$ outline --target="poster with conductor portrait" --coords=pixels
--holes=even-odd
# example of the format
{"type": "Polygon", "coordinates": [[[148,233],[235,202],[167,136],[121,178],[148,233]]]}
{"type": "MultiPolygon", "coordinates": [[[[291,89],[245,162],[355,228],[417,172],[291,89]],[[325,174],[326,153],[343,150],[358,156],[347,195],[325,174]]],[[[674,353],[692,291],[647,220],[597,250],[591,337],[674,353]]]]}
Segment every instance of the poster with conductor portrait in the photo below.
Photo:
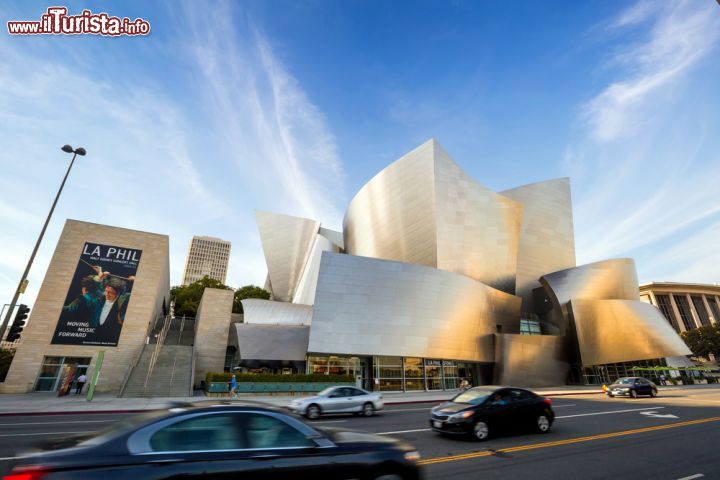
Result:
{"type": "Polygon", "coordinates": [[[116,346],[124,321],[142,251],[135,249],[97,244],[86,242],[82,251],[65,300],[51,344],[116,346]]]}

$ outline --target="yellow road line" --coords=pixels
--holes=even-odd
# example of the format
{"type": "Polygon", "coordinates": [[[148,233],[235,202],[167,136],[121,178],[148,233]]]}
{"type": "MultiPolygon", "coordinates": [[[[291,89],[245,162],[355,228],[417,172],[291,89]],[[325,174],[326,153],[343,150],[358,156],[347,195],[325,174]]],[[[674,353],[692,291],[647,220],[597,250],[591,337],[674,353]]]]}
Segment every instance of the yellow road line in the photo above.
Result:
{"type": "Polygon", "coordinates": [[[720,417],[712,417],[703,419],[680,422],[656,426],[589,436],[574,438],[563,440],[510,447],[494,451],[486,451],[442,457],[432,458],[420,461],[419,464],[426,465],[470,459],[475,458],[491,456],[500,453],[509,453],[571,444],[637,434],[642,433],[668,429],[712,422],[720,421],[720,417]]]}

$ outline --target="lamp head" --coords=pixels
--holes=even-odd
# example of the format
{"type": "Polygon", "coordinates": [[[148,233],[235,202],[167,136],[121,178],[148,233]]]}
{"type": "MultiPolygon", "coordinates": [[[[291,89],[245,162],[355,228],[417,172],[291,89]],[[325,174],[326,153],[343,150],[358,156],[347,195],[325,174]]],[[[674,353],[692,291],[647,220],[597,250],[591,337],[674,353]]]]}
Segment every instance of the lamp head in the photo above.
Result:
{"type": "Polygon", "coordinates": [[[80,147],[75,150],[75,153],[81,156],[85,156],[86,154],[86,150],[82,147],[80,147]]]}
{"type": "Polygon", "coordinates": [[[61,148],[63,152],[69,153],[73,153],[73,148],[69,145],[65,145],[61,148]]]}

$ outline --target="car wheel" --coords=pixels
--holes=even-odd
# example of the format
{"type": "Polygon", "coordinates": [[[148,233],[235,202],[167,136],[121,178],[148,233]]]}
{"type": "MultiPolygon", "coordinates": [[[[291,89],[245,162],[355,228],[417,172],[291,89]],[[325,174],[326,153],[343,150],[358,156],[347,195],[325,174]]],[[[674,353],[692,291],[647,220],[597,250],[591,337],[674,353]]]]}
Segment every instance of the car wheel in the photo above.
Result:
{"type": "Polygon", "coordinates": [[[614,398],[615,395],[611,393],[608,393],[608,396],[612,398],[614,398]]]}
{"type": "Polygon", "coordinates": [[[653,399],[654,398],[656,397],[658,392],[656,391],[658,390],[653,389],[650,391],[650,395],[653,399]]]}
{"type": "Polygon", "coordinates": [[[482,421],[477,421],[473,426],[473,434],[476,439],[481,441],[486,440],[489,436],[489,428],[487,423],[482,421]]]}
{"type": "Polygon", "coordinates": [[[635,398],[637,398],[637,394],[636,390],[632,389],[634,390],[630,390],[630,397],[635,398]]]}
{"type": "Polygon", "coordinates": [[[369,417],[374,415],[374,407],[372,403],[368,402],[363,405],[362,411],[362,415],[369,417]]]}
{"type": "Polygon", "coordinates": [[[315,419],[319,418],[321,413],[321,410],[319,406],[315,404],[311,404],[306,410],[305,415],[307,418],[312,420],[315,419]]]}
{"type": "Polygon", "coordinates": [[[551,425],[550,421],[546,415],[539,415],[536,420],[536,427],[539,433],[545,433],[549,432],[551,425]]]}

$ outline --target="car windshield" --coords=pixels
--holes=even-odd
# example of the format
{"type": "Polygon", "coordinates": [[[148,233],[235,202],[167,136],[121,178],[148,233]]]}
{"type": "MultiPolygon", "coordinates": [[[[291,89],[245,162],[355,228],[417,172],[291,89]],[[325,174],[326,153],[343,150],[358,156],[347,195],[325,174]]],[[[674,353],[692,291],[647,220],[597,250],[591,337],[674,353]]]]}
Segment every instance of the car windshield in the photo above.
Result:
{"type": "Polygon", "coordinates": [[[477,389],[473,388],[461,393],[451,400],[455,403],[464,403],[468,404],[477,405],[481,403],[487,399],[495,390],[483,389],[477,389]]]}
{"type": "Polygon", "coordinates": [[[337,388],[335,387],[329,387],[321,391],[316,395],[320,396],[327,396],[331,393],[337,388]]]}
{"type": "Polygon", "coordinates": [[[169,410],[158,410],[140,414],[134,415],[120,421],[104,429],[99,431],[90,437],[78,443],[78,446],[89,446],[101,444],[110,439],[124,433],[134,429],[146,423],[150,423],[154,420],[167,416],[169,410]]]}
{"type": "Polygon", "coordinates": [[[634,383],[634,379],[633,378],[625,377],[626,378],[621,378],[616,381],[615,383],[618,384],[632,384],[634,383]]]}

